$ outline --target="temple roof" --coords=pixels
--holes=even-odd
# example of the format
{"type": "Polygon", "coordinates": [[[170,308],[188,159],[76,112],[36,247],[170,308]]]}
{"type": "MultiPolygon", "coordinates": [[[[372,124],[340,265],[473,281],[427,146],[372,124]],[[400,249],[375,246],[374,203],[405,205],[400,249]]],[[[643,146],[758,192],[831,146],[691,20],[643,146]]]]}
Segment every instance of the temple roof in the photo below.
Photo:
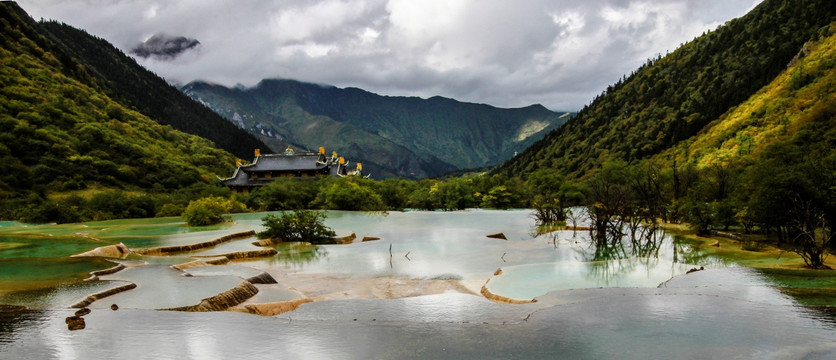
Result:
{"type": "Polygon", "coordinates": [[[270,154],[258,156],[252,164],[241,166],[240,169],[246,172],[284,171],[307,170],[319,170],[327,167],[326,163],[318,162],[321,155],[314,153],[306,153],[297,155],[270,154]]]}
{"type": "Polygon", "coordinates": [[[248,181],[248,177],[245,172],[240,171],[240,167],[235,169],[235,171],[232,177],[224,179],[218,178],[219,181],[225,185],[230,186],[242,186],[251,185],[248,181]]]}
{"type": "Polygon", "coordinates": [[[289,155],[281,154],[267,154],[257,156],[252,164],[246,165],[242,165],[236,168],[232,176],[226,179],[218,178],[221,183],[228,186],[260,186],[273,180],[269,178],[252,178],[247,174],[254,173],[270,172],[316,171],[324,171],[328,173],[335,173],[328,167],[338,168],[333,162],[325,163],[330,161],[320,154],[311,153],[289,155]]]}
{"type": "Polygon", "coordinates": [[[261,155],[257,152],[252,164],[238,166],[231,177],[224,179],[219,177],[218,180],[226,186],[241,187],[251,187],[265,185],[281,174],[275,173],[290,173],[291,177],[310,175],[324,175],[328,174],[332,176],[363,175],[359,170],[351,173],[347,172],[347,164],[342,157],[337,158],[336,153],[330,158],[326,158],[324,154],[311,152],[298,154],[289,151],[284,154],[269,154],[261,155]]]}

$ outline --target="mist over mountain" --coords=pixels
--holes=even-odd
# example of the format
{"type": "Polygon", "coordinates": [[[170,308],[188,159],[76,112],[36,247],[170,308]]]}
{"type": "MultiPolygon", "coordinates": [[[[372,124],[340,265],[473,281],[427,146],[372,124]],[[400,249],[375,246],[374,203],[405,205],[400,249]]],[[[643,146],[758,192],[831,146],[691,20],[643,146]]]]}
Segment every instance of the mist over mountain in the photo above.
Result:
{"type": "Polygon", "coordinates": [[[385,177],[396,176],[411,178],[434,177],[450,171],[495,165],[510,158],[565,122],[571,115],[550,111],[539,104],[510,110],[482,104],[466,103],[442,97],[429,98],[381,96],[358,88],[340,88],[287,80],[264,80],[252,88],[232,88],[201,82],[192,82],[181,88],[184,93],[209,107],[238,126],[261,135],[265,142],[288,144],[308,149],[316,149],[320,146],[339,151],[354,161],[361,162],[377,176],[385,177]]]}
{"type": "Polygon", "coordinates": [[[38,23],[35,30],[47,37],[65,57],[75,59],[92,78],[92,82],[99,90],[146,115],[157,122],[213,141],[215,145],[240,157],[250,156],[255,148],[268,149],[268,146],[245,131],[239,129],[210,110],[184,95],[176,88],[157,75],[141,66],[132,58],[121,51],[105,40],[91,35],[84,31],[58,22],[49,21],[38,23]]]}

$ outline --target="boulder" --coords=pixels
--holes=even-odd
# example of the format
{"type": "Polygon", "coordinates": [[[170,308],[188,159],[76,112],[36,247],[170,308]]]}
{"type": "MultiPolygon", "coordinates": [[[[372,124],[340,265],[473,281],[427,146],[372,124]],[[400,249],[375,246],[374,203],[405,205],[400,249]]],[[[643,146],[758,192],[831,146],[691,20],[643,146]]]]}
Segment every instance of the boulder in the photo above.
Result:
{"type": "Polygon", "coordinates": [[[79,316],[70,316],[65,319],[65,321],[67,325],[69,330],[73,331],[74,330],[80,330],[85,328],[86,326],[85,322],[83,318],[79,316]]]}
{"type": "Polygon", "coordinates": [[[113,245],[98,247],[92,250],[85,252],[79,254],[71,255],[71,257],[99,257],[120,258],[124,258],[132,252],[124,244],[120,243],[119,244],[113,245]]]}
{"type": "Polygon", "coordinates": [[[351,234],[345,236],[341,236],[335,237],[331,240],[333,240],[335,244],[349,244],[353,242],[356,238],[356,234],[352,232],[351,234]]]}

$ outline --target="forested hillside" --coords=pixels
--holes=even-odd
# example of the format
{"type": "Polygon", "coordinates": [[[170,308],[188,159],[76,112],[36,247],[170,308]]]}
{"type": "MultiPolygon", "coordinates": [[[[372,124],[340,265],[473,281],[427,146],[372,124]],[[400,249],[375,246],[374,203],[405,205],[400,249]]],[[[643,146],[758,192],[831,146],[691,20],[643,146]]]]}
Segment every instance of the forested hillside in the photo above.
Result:
{"type": "Polygon", "coordinates": [[[178,130],[212,140],[217,147],[224,149],[241,158],[251,158],[254,149],[259,148],[266,152],[269,147],[254,136],[236,127],[206,107],[193,101],[163,79],[139,65],[131,58],[105,40],[93,36],[80,29],[53,21],[38,23],[35,29],[54,43],[60,51],[80,62],[94,82],[87,84],[106,94],[110,97],[162,124],[169,125],[178,130]]]}
{"type": "Polygon", "coordinates": [[[745,16],[732,20],[663,57],[651,60],[632,74],[617,82],[594,100],[565,125],[552,132],[523,153],[499,167],[496,172],[524,175],[541,168],[554,168],[574,178],[584,177],[608,160],[632,161],[652,156],[694,135],[731,108],[741,103],[776,77],[799,52],[803,44],[815,36],[836,17],[836,2],[825,0],[766,0],[745,16]]]}
{"type": "MultiPolygon", "coordinates": [[[[739,222],[746,226],[796,228],[807,231],[836,224],[836,23],[819,32],[820,39],[806,43],[803,51],[791,67],[747,100],[705,127],[698,135],[655,157],[654,161],[665,166],[678,166],[687,173],[689,168],[695,169],[697,174],[702,174],[706,185],[690,190],[693,200],[709,204],[714,211],[708,212],[715,218],[728,217],[719,222],[739,222]]],[[[798,235],[784,228],[785,235],[798,235]]]]}
{"type": "Polygon", "coordinates": [[[231,121],[252,131],[313,150],[322,145],[337,150],[356,161],[363,162],[377,177],[398,176],[416,178],[439,175],[454,170],[488,166],[497,164],[529,146],[549,131],[559,126],[570,117],[566,114],[558,114],[538,105],[515,109],[503,109],[481,104],[464,103],[441,97],[428,98],[380,96],[357,88],[341,88],[311,84],[290,80],[264,80],[255,87],[247,89],[225,87],[199,82],[190,83],[182,89],[187,95],[206,104],[231,121]]]}
{"type": "MultiPolygon", "coordinates": [[[[0,6],[0,121],[0,218],[25,218],[35,221],[78,220],[77,205],[86,199],[78,198],[59,207],[50,198],[60,194],[89,190],[105,190],[169,192],[198,183],[206,183],[214,179],[215,174],[229,174],[235,161],[233,155],[218,149],[208,140],[176,130],[169,125],[161,125],[142,113],[100,91],[97,87],[100,78],[90,74],[84,64],[71,56],[37,30],[38,25],[14,3],[3,2],[0,6]]],[[[112,213],[108,216],[154,216],[156,205],[145,202],[145,207],[132,214],[112,213]]],[[[114,206],[126,196],[121,193],[116,198],[101,199],[102,206],[114,206]]],[[[139,200],[129,206],[141,207],[139,200]]]]}

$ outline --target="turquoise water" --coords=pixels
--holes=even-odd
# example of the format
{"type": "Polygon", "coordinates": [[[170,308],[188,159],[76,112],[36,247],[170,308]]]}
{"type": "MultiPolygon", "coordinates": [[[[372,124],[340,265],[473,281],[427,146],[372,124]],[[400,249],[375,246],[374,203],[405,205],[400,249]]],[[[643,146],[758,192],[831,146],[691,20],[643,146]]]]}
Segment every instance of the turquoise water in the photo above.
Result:
{"type": "MultiPolygon", "coordinates": [[[[330,211],[326,223],[341,234],[355,232],[359,239],[354,244],[317,246],[297,243],[278,244],[276,257],[178,271],[169,266],[194,260],[187,253],[169,257],[134,256],[115,260],[131,267],[97,281],[82,281],[88,271],[112,267],[114,263],[96,258],[68,258],[72,254],[121,242],[133,248],[195,243],[246,230],[260,230],[262,214],[235,214],[233,223],[203,228],[187,228],[179,218],[128,220],[79,224],[28,226],[11,222],[0,222],[0,303],[24,305],[36,310],[0,310],[0,358],[28,359],[105,358],[303,358],[307,359],[476,358],[668,359],[717,358],[836,358],[836,316],[830,307],[804,307],[782,287],[788,274],[763,274],[714,256],[698,244],[659,233],[651,239],[598,243],[583,232],[563,231],[537,236],[528,210],[392,213],[388,215],[330,211]],[[536,303],[514,305],[495,303],[477,295],[454,292],[397,299],[356,299],[317,301],[272,318],[232,312],[186,313],[153,310],[162,308],[193,305],[264,271],[278,276],[279,284],[257,285],[260,291],[248,304],[293,300],[305,295],[281,283],[293,276],[370,279],[460,279],[486,285],[495,294],[522,299],[538,298],[536,303]],[[138,288],[92,303],[85,330],[69,332],[63,319],[74,313],[66,307],[88,295],[127,283],[136,283],[138,288]],[[485,237],[502,231],[508,241],[485,237]],[[707,270],[684,275],[689,268],[701,266],[707,270]],[[381,237],[377,241],[359,242],[365,236],[381,237]],[[120,311],[110,311],[111,303],[119,303],[120,311]]],[[[250,237],[195,253],[205,255],[253,249],[250,237]]]]}
{"type": "MultiPolygon", "coordinates": [[[[316,246],[294,243],[276,245],[279,256],[248,261],[245,266],[267,272],[295,272],[309,274],[335,274],[366,278],[391,276],[418,279],[448,279],[489,281],[488,288],[495,294],[518,299],[530,299],[555,290],[608,287],[655,287],[665,280],[698,266],[728,266],[722,260],[706,255],[699,247],[660,233],[649,239],[601,243],[592,241],[587,232],[562,231],[537,236],[530,210],[491,211],[486,209],[456,212],[406,212],[372,213],[331,211],[325,223],[341,235],[356,233],[357,239],[354,244],[316,246]],[[508,240],[487,238],[487,234],[503,233],[508,240]],[[379,237],[376,241],[361,242],[362,237],[379,237]],[[504,271],[500,276],[492,275],[499,267],[504,271]]],[[[6,275],[0,283],[0,293],[16,290],[22,280],[35,280],[55,286],[75,282],[86,277],[87,272],[112,266],[98,258],[70,259],[66,257],[99,246],[121,243],[133,248],[190,244],[207,241],[236,232],[261,229],[261,220],[267,213],[234,214],[234,222],[208,227],[187,227],[180,218],[125,220],[55,225],[26,225],[10,222],[0,228],[0,273],[6,275]]],[[[131,257],[141,263],[172,265],[190,261],[189,256],[211,256],[232,252],[258,250],[252,243],[257,238],[251,237],[222,244],[216,247],[171,257],[131,257]]],[[[175,283],[182,274],[175,272],[153,272],[141,279],[159,277],[175,283]]],[[[203,285],[214,291],[218,289],[209,285],[203,285]]],[[[134,269],[139,273],[152,270],[134,269]]]]}

